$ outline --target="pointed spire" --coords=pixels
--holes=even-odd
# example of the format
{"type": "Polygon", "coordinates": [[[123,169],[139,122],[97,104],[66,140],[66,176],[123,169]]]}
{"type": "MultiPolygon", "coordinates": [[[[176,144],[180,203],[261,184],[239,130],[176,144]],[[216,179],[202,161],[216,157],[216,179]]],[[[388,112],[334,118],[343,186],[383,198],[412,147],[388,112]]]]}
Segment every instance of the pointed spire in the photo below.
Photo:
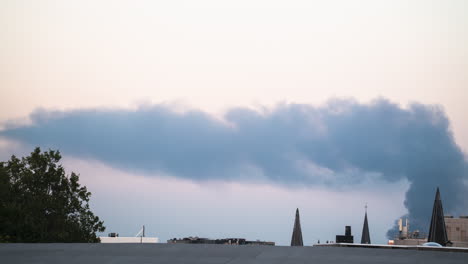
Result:
{"type": "Polygon", "coordinates": [[[442,202],[440,198],[440,192],[438,186],[435,197],[432,215],[428,238],[428,242],[435,242],[440,244],[445,247],[448,241],[443,211],[442,202]]]}
{"type": "Polygon", "coordinates": [[[365,210],[365,215],[363,227],[361,239],[361,244],[371,244],[369,229],[368,225],[367,212],[367,205],[366,203],[365,210]]]}
{"type": "Polygon", "coordinates": [[[292,232],[291,246],[303,246],[303,241],[301,228],[300,223],[299,210],[297,207],[296,212],[294,225],[293,234],[292,232]]]}

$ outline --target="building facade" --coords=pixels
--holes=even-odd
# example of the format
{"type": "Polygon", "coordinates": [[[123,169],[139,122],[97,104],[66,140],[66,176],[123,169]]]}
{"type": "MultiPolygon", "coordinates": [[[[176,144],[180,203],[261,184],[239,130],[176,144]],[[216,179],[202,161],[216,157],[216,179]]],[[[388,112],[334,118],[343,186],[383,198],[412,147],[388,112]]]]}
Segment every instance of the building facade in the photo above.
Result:
{"type": "Polygon", "coordinates": [[[452,216],[445,216],[445,221],[448,238],[451,243],[452,241],[452,246],[455,247],[468,247],[468,216],[460,216],[459,218],[455,218],[452,216]]]}
{"type": "Polygon", "coordinates": [[[128,237],[120,237],[118,233],[109,233],[108,237],[102,236],[104,237],[99,237],[101,243],[159,243],[159,239],[156,237],[148,237],[141,235],[142,236],[128,237]]]}

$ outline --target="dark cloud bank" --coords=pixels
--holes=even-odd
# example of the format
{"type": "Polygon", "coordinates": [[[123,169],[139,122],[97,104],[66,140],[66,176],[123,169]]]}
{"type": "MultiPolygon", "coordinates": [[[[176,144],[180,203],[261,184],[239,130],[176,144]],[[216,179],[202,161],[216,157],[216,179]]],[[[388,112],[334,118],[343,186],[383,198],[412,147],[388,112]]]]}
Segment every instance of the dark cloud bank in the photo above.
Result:
{"type": "Polygon", "coordinates": [[[262,177],[279,184],[321,184],[353,188],[353,183],[360,183],[370,175],[377,175],[381,180],[392,182],[407,179],[410,183],[405,202],[413,228],[427,229],[436,185],[441,188],[443,201],[446,212],[456,214],[467,208],[466,182],[468,177],[468,165],[461,150],[454,141],[447,118],[440,107],[414,104],[405,109],[382,98],[369,104],[362,104],[349,100],[335,100],[322,107],[296,104],[279,105],[262,113],[243,108],[233,109],[226,113],[222,122],[205,113],[198,111],[178,113],[163,105],[141,108],[135,111],[125,110],[81,110],[66,112],[37,111],[32,115],[33,125],[7,128],[0,135],[33,145],[55,148],[77,156],[94,158],[121,168],[151,172],[158,171],[179,177],[197,180],[247,180],[251,178],[262,177]]]}

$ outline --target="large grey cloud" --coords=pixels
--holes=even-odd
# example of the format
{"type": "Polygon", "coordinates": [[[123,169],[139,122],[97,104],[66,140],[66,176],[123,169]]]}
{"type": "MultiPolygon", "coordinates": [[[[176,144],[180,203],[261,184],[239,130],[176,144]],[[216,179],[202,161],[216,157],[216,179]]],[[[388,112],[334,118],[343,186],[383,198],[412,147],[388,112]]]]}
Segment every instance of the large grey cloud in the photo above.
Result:
{"type": "Polygon", "coordinates": [[[134,110],[107,110],[99,109],[62,112],[36,111],[31,117],[33,125],[6,128],[0,135],[34,145],[58,148],[66,153],[100,160],[121,168],[161,172],[180,177],[196,180],[216,179],[221,180],[246,180],[260,177],[279,184],[324,184],[343,187],[362,182],[370,175],[390,182],[406,179],[411,183],[405,201],[413,227],[426,231],[436,185],[441,188],[445,210],[450,213],[456,213],[467,207],[466,182],[468,178],[468,165],[461,150],[455,143],[448,120],[441,108],[437,106],[416,104],[403,108],[382,98],[369,104],[360,104],[351,100],[334,100],[321,107],[297,104],[285,104],[260,112],[242,108],[232,109],[225,114],[223,122],[207,114],[194,110],[179,114],[163,104],[134,110]]]}

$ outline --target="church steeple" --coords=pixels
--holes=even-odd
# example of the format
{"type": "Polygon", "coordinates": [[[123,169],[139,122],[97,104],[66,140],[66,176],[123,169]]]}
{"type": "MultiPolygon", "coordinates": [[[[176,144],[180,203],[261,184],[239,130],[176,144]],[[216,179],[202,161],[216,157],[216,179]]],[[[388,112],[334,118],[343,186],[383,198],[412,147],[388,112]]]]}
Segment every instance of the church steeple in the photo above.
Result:
{"type": "Polygon", "coordinates": [[[442,203],[440,196],[439,188],[437,188],[436,194],[434,202],[432,215],[428,238],[428,242],[434,242],[438,243],[443,246],[447,246],[446,245],[448,241],[445,223],[443,210],[442,203]]]}
{"type": "Polygon", "coordinates": [[[371,244],[370,236],[369,231],[367,215],[367,205],[366,203],[365,210],[365,215],[363,227],[362,232],[361,240],[361,244],[371,244]]]}
{"type": "Polygon", "coordinates": [[[301,228],[299,214],[299,209],[297,208],[296,212],[294,225],[291,242],[291,246],[303,246],[303,241],[301,228]]]}

